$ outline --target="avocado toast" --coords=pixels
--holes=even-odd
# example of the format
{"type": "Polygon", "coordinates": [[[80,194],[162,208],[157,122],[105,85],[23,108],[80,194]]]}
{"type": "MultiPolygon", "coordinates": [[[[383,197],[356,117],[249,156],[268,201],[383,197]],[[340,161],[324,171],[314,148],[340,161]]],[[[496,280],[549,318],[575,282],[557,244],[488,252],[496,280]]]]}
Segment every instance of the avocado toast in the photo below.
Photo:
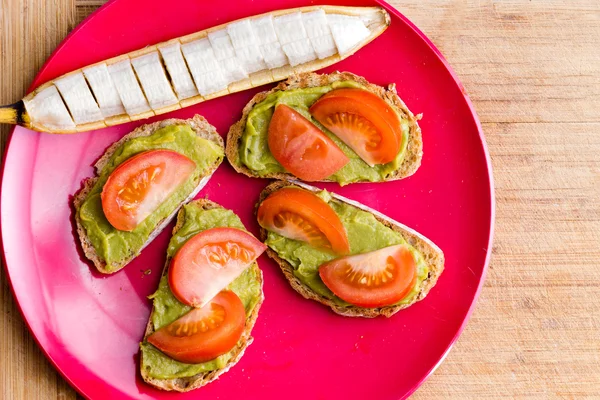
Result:
{"type": "Polygon", "coordinates": [[[142,249],[158,235],[174,217],[181,204],[193,198],[206,184],[223,159],[223,142],[216,129],[201,116],[197,115],[187,120],[169,119],[142,126],[115,142],[95,164],[97,175],[84,181],[82,189],[74,196],[75,218],[79,238],[84,252],[100,272],[108,274],[116,272],[122,268],[140,253],[142,249]],[[127,232],[117,229],[108,222],[104,213],[101,197],[105,184],[115,170],[139,154],[154,149],[169,149],[173,152],[189,156],[196,164],[196,168],[189,179],[174,193],[161,204],[138,228],[131,232],[127,232]]]}
{"type": "Polygon", "coordinates": [[[242,223],[234,213],[208,200],[203,199],[188,203],[178,213],[176,225],[173,230],[173,236],[169,244],[168,253],[159,288],[151,297],[155,303],[141,345],[141,374],[145,382],[160,389],[184,392],[203,386],[216,379],[239,361],[247,347],[252,343],[253,339],[250,334],[258,316],[259,309],[264,299],[262,288],[262,273],[255,261],[227,287],[238,295],[244,304],[246,316],[243,332],[235,346],[228,352],[209,362],[197,364],[186,364],[171,359],[147,342],[148,337],[158,329],[181,317],[191,308],[183,304],[172,294],[168,280],[169,268],[173,257],[183,244],[197,233],[216,227],[231,227],[244,229],[242,223]]]}
{"type": "MultiPolygon", "coordinates": [[[[365,317],[375,317],[381,315],[388,317],[424,298],[436,283],[444,268],[444,256],[442,251],[432,242],[420,234],[380,213],[356,202],[335,194],[323,191],[296,181],[277,181],[266,187],[261,194],[257,207],[260,225],[260,206],[271,195],[285,188],[300,188],[317,195],[329,205],[338,216],[348,236],[351,254],[370,252],[389,246],[402,245],[406,246],[414,256],[416,263],[416,281],[405,296],[392,304],[378,307],[362,307],[351,304],[339,298],[324,284],[319,272],[319,267],[337,258],[330,252],[316,249],[307,243],[285,237],[261,227],[260,238],[268,245],[267,254],[277,262],[293,288],[306,298],[317,301],[330,307],[335,312],[344,316],[365,317]]],[[[275,224],[281,226],[285,223],[281,221],[275,224]]],[[[308,203],[304,201],[304,206],[308,209],[308,203]]]]}
{"type": "MultiPolygon", "coordinates": [[[[230,128],[227,138],[226,153],[228,160],[235,170],[250,177],[256,177],[280,179],[295,179],[294,175],[290,174],[271,153],[270,145],[267,141],[268,131],[274,109],[283,104],[288,106],[306,118],[320,130],[340,148],[348,159],[343,167],[324,179],[309,179],[315,181],[336,181],[343,185],[355,182],[374,182],[398,180],[414,174],[421,164],[423,146],[421,132],[418,122],[420,115],[414,115],[399,97],[394,84],[389,85],[387,89],[369,82],[364,78],[348,72],[336,72],[329,74],[305,73],[294,75],[271,90],[259,93],[245,106],[241,119],[230,128]],[[393,155],[393,160],[381,165],[369,165],[353,150],[316,120],[311,113],[311,107],[322,97],[340,89],[360,89],[374,95],[385,103],[397,116],[400,126],[395,128],[400,130],[399,134],[401,142],[398,153],[393,155]]],[[[312,169],[324,160],[311,162],[312,169]]],[[[296,160],[302,156],[295,155],[296,160]]]]}

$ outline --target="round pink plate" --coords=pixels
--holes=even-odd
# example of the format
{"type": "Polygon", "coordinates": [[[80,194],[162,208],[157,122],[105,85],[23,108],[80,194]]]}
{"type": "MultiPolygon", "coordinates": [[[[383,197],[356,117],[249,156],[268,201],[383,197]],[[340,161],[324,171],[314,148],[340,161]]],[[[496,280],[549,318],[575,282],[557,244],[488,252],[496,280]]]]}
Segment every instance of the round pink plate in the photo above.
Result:
{"type": "MultiPolygon", "coordinates": [[[[110,144],[144,122],[140,122],[74,135],[41,134],[18,127],[14,130],[5,160],[1,196],[2,239],[7,270],[18,304],[36,340],[53,364],[80,393],[90,398],[182,399],[401,399],[413,392],[443,359],[465,325],[481,288],[490,255],[494,208],[491,168],[481,128],[472,106],[458,80],[433,44],[401,14],[383,2],[351,0],[192,1],[116,0],[105,5],[86,20],[59,47],[36,78],[33,87],[69,71],[97,61],[232,20],[279,9],[316,4],[383,5],[392,13],[392,26],[377,40],[329,70],[351,71],[381,85],[396,83],[399,94],[414,113],[423,113],[424,156],[422,166],[413,177],[399,182],[324,187],[366,204],[423,233],[439,245],[446,255],[446,270],[426,299],[390,318],[360,319],[340,317],[316,302],[305,300],[290,287],[277,266],[264,255],[258,262],[264,273],[265,301],[253,333],[255,340],[237,366],[212,384],[186,394],[161,392],[143,384],[138,371],[138,349],[152,304],[145,298],[157,288],[171,228],[165,230],[136,260],[114,276],[99,275],[84,259],[74,233],[71,199],[85,178],[93,175],[92,165],[110,144]]],[[[201,194],[235,211],[252,232],[257,233],[253,205],[268,181],[243,177],[224,162],[201,194]]],[[[239,119],[244,104],[263,87],[216,99],[160,117],[187,118],[201,113],[225,136],[230,125],[239,119]]]]}

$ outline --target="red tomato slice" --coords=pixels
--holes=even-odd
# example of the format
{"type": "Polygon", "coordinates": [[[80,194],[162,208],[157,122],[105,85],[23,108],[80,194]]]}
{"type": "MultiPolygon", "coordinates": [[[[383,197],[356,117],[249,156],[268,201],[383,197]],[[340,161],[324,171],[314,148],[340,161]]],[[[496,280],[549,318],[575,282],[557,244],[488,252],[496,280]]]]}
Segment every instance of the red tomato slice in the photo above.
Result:
{"type": "Polygon", "coordinates": [[[195,307],[201,307],[208,303],[215,295],[225,288],[234,280],[266,250],[266,246],[249,233],[240,229],[232,228],[212,228],[197,234],[187,241],[177,252],[171,263],[169,270],[169,284],[174,296],[183,303],[195,307]]]}
{"type": "Polygon", "coordinates": [[[402,135],[399,118],[393,109],[383,100],[378,96],[370,92],[359,89],[337,89],[320,98],[310,109],[311,115],[350,147],[369,165],[383,164],[393,161],[400,149],[402,135]]]}
{"type": "Polygon", "coordinates": [[[244,307],[240,299],[234,292],[226,290],[219,293],[207,304],[201,308],[195,308],[185,315],[168,325],[156,331],[148,337],[147,341],[156,347],[171,358],[184,363],[196,364],[212,360],[219,356],[228,352],[236,345],[244,330],[246,316],[244,307]]]}
{"type": "Polygon", "coordinates": [[[323,99],[333,97],[342,97],[360,100],[364,105],[373,108],[373,110],[381,114],[387,121],[390,125],[399,135],[398,137],[401,138],[401,128],[400,119],[398,115],[387,102],[377,95],[369,91],[356,88],[343,88],[339,89],[336,89],[329,92],[319,99],[323,99]]]}
{"type": "Polygon", "coordinates": [[[259,224],[264,228],[288,238],[306,242],[313,246],[331,251],[337,254],[349,254],[349,244],[346,231],[340,219],[333,209],[324,201],[316,195],[307,190],[291,187],[285,187],[271,194],[260,205],[257,212],[259,224]]]}
{"type": "Polygon", "coordinates": [[[161,149],[147,151],[136,155],[127,160],[117,167],[110,175],[103,188],[101,195],[103,212],[110,224],[118,230],[127,231],[132,231],[147,217],[151,214],[189,178],[196,168],[195,162],[183,155],[174,151],[161,149]]]}
{"type": "Polygon", "coordinates": [[[415,260],[409,249],[403,245],[395,245],[371,252],[357,255],[338,258],[326,263],[319,267],[319,274],[324,283],[336,296],[349,303],[362,307],[380,307],[397,303],[409,293],[415,285],[417,277],[415,260]]]}
{"type": "Polygon", "coordinates": [[[269,125],[268,134],[268,146],[275,159],[288,171],[300,179],[307,181],[316,181],[325,179],[343,167],[349,160],[339,147],[324,133],[302,115],[286,105],[280,104],[276,108],[269,125]]]}

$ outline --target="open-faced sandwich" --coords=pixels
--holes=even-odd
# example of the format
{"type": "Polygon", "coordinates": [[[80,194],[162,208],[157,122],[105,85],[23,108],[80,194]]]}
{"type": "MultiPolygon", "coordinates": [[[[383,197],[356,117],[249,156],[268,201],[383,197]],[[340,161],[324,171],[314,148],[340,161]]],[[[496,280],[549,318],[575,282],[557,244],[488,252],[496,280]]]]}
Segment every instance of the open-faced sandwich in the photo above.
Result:
{"type": "Polygon", "coordinates": [[[267,92],[258,93],[244,108],[241,120],[231,127],[227,137],[226,154],[231,165],[239,172],[251,177],[285,179],[296,178],[306,181],[334,181],[343,185],[354,182],[376,182],[398,180],[412,175],[420,165],[422,157],[422,139],[417,116],[413,115],[398,95],[393,84],[386,89],[370,83],[363,78],[348,72],[321,75],[313,73],[307,73],[296,75],[267,92]]]}
{"type": "Polygon", "coordinates": [[[252,342],[251,332],[257,318],[259,309],[264,298],[262,290],[262,275],[256,260],[267,247],[244,229],[241,221],[233,212],[207,200],[198,200],[185,205],[179,212],[167,252],[167,259],[158,290],[150,297],[153,301],[153,308],[141,346],[141,375],[147,383],[161,389],[185,392],[202,386],[216,379],[239,361],[245,350],[252,342]]]}
{"type": "Polygon", "coordinates": [[[77,231],[86,257],[91,260],[100,272],[109,274],[118,271],[138,255],[141,251],[172,219],[181,205],[193,198],[203,188],[222,161],[224,154],[223,142],[216,129],[200,116],[187,120],[169,119],[139,127],[112,145],[96,163],[96,176],[85,181],[81,190],[74,196],[75,216],[77,231]]]}
{"type": "Polygon", "coordinates": [[[268,246],[267,252],[279,265],[293,288],[306,298],[315,300],[332,308],[336,313],[347,316],[374,317],[380,315],[390,316],[424,298],[437,281],[444,268],[444,256],[442,251],[428,239],[411,229],[363,205],[338,195],[296,182],[278,181],[268,185],[261,194],[257,208],[257,217],[261,228],[260,237],[268,246]]]}

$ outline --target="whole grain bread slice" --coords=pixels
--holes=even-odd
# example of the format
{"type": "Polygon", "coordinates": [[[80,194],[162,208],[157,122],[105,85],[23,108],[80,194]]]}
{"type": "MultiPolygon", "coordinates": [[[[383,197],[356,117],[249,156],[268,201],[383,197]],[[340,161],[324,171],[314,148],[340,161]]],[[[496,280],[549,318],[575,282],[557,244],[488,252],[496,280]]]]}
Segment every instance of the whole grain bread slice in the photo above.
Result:
{"type": "MultiPolygon", "coordinates": [[[[146,370],[143,369],[143,353],[140,354],[140,361],[141,375],[145,382],[159,389],[186,392],[203,386],[219,378],[219,376],[225,373],[239,361],[243,355],[246,349],[253,341],[253,337],[250,336],[258,316],[259,310],[264,300],[264,293],[262,292],[263,282],[262,273],[256,262],[250,268],[255,268],[260,281],[261,293],[261,297],[248,317],[247,315],[244,331],[240,339],[233,350],[233,355],[229,362],[222,368],[212,371],[195,375],[190,377],[167,379],[160,379],[151,377],[146,370]]],[[[206,199],[192,201],[204,210],[218,208],[222,208],[218,204],[206,199]]],[[[183,226],[185,218],[183,210],[180,210],[177,216],[177,223],[173,230],[173,235],[183,226]]],[[[155,331],[151,313],[144,336],[144,340],[155,331]]],[[[168,270],[171,259],[168,257],[165,264],[162,275],[166,277],[168,270]]]]}
{"type": "MultiPolygon", "coordinates": [[[[395,84],[390,84],[387,89],[369,82],[364,78],[349,72],[336,72],[329,74],[303,73],[294,75],[270,90],[256,94],[244,108],[242,117],[238,122],[231,126],[227,136],[226,147],[226,155],[229,162],[236,171],[250,177],[281,179],[297,179],[292,174],[277,172],[259,176],[240,161],[239,152],[249,113],[255,105],[265,100],[269,95],[278,91],[324,86],[340,81],[353,81],[359,83],[369,91],[379,96],[400,114],[402,118],[409,121],[409,134],[406,154],[401,164],[385,181],[392,181],[402,179],[414,174],[420,166],[423,154],[423,146],[421,130],[418,123],[422,115],[414,115],[398,95],[395,84]]],[[[329,178],[322,181],[331,181],[329,178]]]]}
{"type": "MultiPolygon", "coordinates": [[[[84,254],[95,266],[100,273],[111,274],[120,270],[139,254],[132,254],[121,262],[117,269],[108,269],[105,260],[100,257],[90,240],[81,222],[79,214],[80,208],[97,181],[100,173],[107,164],[114,153],[122,144],[136,137],[149,136],[161,128],[168,126],[182,124],[190,126],[198,136],[216,143],[222,148],[224,147],[223,140],[214,127],[203,117],[197,114],[193,118],[185,120],[172,118],[141,126],[111,145],[100,159],[95,163],[96,177],[89,178],[84,181],[80,190],[74,195],[73,202],[75,209],[75,218],[76,228],[84,254]]],[[[207,184],[211,177],[222,161],[222,159],[218,159],[201,179],[195,189],[180,205],[184,204],[195,197],[202,188],[207,184]]],[[[140,251],[150,243],[170,222],[176,216],[179,206],[172,214],[165,218],[157,225],[140,251]]]]}
{"type": "MultiPolygon", "coordinates": [[[[371,213],[381,223],[397,232],[401,233],[404,239],[414,248],[422,254],[423,258],[429,269],[428,275],[421,285],[419,292],[410,303],[399,305],[386,306],[377,308],[366,308],[354,306],[341,306],[335,303],[330,299],[319,294],[303,284],[293,273],[294,269],[292,265],[282,258],[271,248],[267,248],[266,253],[276,261],[293,288],[304,297],[321,303],[329,307],[336,313],[344,316],[373,318],[382,315],[390,317],[402,309],[406,308],[418,301],[423,300],[436,283],[444,268],[444,255],[441,249],[430,240],[412,229],[384,215],[379,212],[357,202],[331,192],[334,199],[371,213]]],[[[284,187],[297,186],[313,192],[321,190],[297,181],[276,181],[267,186],[261,193],[256,208],[269,195],[284,187]]],[[[268,231],[260,227],[260,240],[266,241],[268,231]]]]}

